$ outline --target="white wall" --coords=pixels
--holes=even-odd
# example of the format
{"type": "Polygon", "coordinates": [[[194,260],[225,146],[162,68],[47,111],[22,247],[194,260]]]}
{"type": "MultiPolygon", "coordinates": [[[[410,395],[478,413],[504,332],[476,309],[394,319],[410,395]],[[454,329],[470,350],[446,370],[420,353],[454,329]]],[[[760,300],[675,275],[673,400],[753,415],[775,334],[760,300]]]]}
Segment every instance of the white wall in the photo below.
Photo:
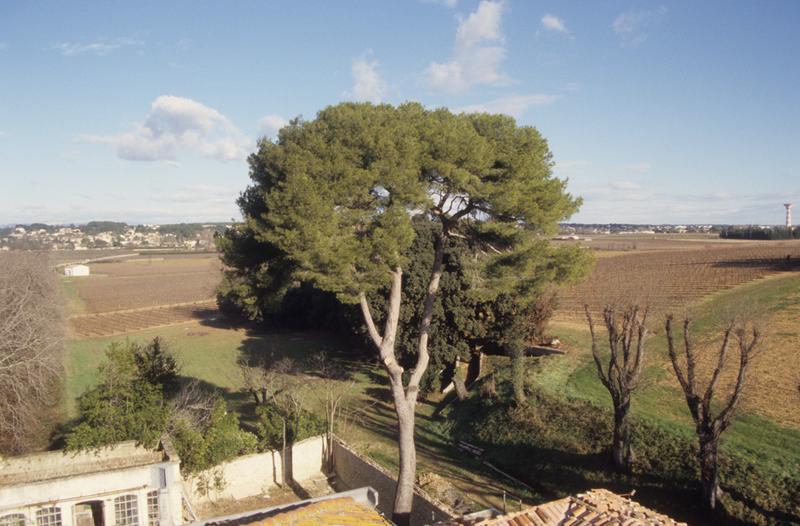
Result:
{"type": "MultiPolygon", "coordinates": [[[[269,489],[283,483],[282,476],[282,461],[280,452],[267,452],[239,457],[186,479],[183,487],[193,506],[199,506],[211,499],[239,499],[268,493],[269,489]],[[221,477],[224,486],[222,490],[214,490],[208,495],[204,494],[200,487],[203,481],[213,481],[217,477],[221,477]]],[[[292,466],[292,478],[299,483],[323,475],[323,436],[308,439],[294,444],[291,452],[292,466]]]]}

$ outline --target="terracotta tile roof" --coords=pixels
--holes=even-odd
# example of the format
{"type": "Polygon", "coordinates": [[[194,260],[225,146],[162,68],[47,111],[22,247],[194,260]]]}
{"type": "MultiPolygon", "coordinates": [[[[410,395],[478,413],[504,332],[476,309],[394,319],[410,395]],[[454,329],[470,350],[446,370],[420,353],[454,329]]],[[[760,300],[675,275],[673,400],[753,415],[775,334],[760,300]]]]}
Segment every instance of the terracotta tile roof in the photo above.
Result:
{"type": "Polygon", "coordinates": [[[666,516],[651,510],[629,499],[603,489],[596,489],[585,493],[533,507],[518,512],[476,522],[473,526],[686,526],[685,523],[679,523],[666,516]]]}
{"type": "Polygon", "coordinates": [[[358,503],[350,497],[345,497],[321,501],[283,511],[257,520],[236,520],[237,526],[390,526],[391,524],[374,509],[358,503]]]}

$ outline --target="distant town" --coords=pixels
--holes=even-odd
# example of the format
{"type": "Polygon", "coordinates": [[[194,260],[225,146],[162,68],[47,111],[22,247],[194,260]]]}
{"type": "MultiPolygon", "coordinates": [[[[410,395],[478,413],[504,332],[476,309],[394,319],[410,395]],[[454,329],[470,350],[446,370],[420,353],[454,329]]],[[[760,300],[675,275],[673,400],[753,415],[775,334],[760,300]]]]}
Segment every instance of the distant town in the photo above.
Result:
{"type": "Polygon", "coordinates": [[[0,227],[0,250],[81,250],[111,248],[167,248],[197,250],[207,250],[214,248],[214,235],[225,230],[226,223],[188,223],[159,225],[153,224],[131,225],[123,222],[93,221],[80,225],[50,225],[41,223],[12,225],[0,227]]]}
{"type": "MultiPolygon", "coordinates": [[[[92,221],[85,224],[55,225],[39,223],[0,226],[0,250],[81,250],[111,248],[168,248],[190,250],[212,250],[214,246],[214,236],[229,227],[231,223],[207,223],[147,224],[132,225],[122,222],[92,221]]],[[[727,238],[726,232],[769,232],[776,228],[771,225],[753,225],[669,224],[640,224],[610,223],[602,224],[562,223],[556,240],[592,235],[701,234],[717,234],[727,238]]]]}

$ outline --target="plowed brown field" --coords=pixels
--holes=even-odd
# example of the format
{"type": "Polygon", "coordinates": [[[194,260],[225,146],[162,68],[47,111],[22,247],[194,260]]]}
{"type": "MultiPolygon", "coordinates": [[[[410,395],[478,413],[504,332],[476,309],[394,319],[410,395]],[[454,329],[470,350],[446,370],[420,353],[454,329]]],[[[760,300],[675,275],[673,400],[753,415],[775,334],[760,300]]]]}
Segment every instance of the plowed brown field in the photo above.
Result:
{"type": "Polygon", "coordinates": [[[556,317],[563,320],[583,319],[583,307],[585,303],[595,310],[606,304],[631,304],[648,305],[657,312],[680,312],[697,301],[713,293],[777,273],[800,270],[800,240],[736,246],[712,247],[689,250],[674,250],[639,253],[633,252],[597,259],[596,268],[590,277],[580,284],[562,289],[559,294],[559,307],[556,317]]]}
{"type": "Polygon", "coordinates": [[[149,308],[107,312],[103,313],[74,316],[70,318],[71,328],[76,336],[89,338],[94,337],[109,336],[134,331],[186,322],[195,320],[210,319],[217,315],[216,303],[213,299],[209,301],[177,304],[149,308]]]}
{"type": "Polygon", "coordinates": [[[180,254],[134,256],[128,259],[90,264],[91,276],[69,278],[69,285],[75,290],[83,311],[70,317],[70,324],[74,334],[79,337],[105,336],[210,317],[216,314],[216,306],[213,300],[214,291],[221,278],[220,262],[216,254],[180,254]]]}

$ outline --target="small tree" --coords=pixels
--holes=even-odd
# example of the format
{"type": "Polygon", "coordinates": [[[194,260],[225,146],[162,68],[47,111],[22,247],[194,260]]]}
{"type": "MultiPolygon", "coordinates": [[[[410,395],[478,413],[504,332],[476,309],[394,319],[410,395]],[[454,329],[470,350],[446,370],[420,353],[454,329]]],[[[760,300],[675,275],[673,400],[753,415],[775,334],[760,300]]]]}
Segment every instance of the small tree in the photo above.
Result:
{"type": "Polygon", "coordinates": [[[163,338],[156,336],[148,344],[139,347],[135,354],[135,360],[140,376],[150,383],[161,385],[166,394],[171,394],[176,392],[178,385],[178,381],[179,367],[174,357],[163,338]]]}
{"type": "Polygon", "coordinates": [[[249,359],[241,357],[238,362],[245,388],[251,395],[256,405],[260,406],[272,404],[277,404],[277,396],[287,389],[287,377],[296,367],[295,362],[289,357],[277,358],[273,354],[255,356],[249,359]]]}
{"type": "Polygon", "coordinates": [[[327,352],[321,351],[312,356],[312,363],[316,372],[322,380],[323,384],[322,396],[325,410],[326,442],[326,463],[329,470],[333,470],[333,444],[337,417],[343,405],[351,395],[355,382],[349,379],[346,371],[342,364],[332,359],[327,352]]]}
{"type": "Polygon", "coordinates": [[[148,381],[140,375],[136,363],[136,357],[140,347],[133,342],[115,343],[110,345],[106,351],[105,361],[100,365],[100,384],[80,396],[79,404],[80,416],[78,423],[66,436],[66,449],[75,450],[100,447],[126,440],[133,440],[152,448],[166,429],[168,418],[168,413],[163,394],[163,386],[148,381]]]}
{"type": "Polygon", "coordinates": [[[683,319],[683,352],[685,359],[685,371],[681,365],[673,331],[673,318],[670,314],[666,320],[666,332],[670,358],[677,378],[684,393],[689,410],[694,421],[699,442],[698,460],[700,468],[701,482],[704,505],[710,510],[714,510],[720,494],[718,462],[718,448],[721,435],[730,425],[732,417],[741,398],[745,383],[747,369],[751,358],[761,339],[760,331],[754,325],[748,333],[744,325],[738,326],[733,320],[725,327],[716,365],[706,388],[703,392],[697,383],[696,357],[694,346],[690,334],[690,319],[683,319]],[[720,376],[724,366],[730,343],[732,338],[736,339],[739,352],[738,374],[733,391],[726,401],[720,403],[721,410],[715,415],[711,407],[720,376]]]}
{"type": "Polygon", "coordinates": [[[632,469],[633,455],[630,433],[631,429],[630,422],[631,394],[637,387],[643,367],[647,331],[646,324],[649,309],[640,312],[639,306],[631,306],[623,312],[621,322],[617,317],[614,307],[606,306],[603,311],[603,320],[607,330],[610,352],[607,365],[605,367],[598,347],[598,339],[589,306],[585,304],[585,311],[592,339],[592,353],[598,377],[611,396],[614,410],[614,427],[612,443],[612,456],[615,467],[623,472],[630,473],[632,469]]]}

